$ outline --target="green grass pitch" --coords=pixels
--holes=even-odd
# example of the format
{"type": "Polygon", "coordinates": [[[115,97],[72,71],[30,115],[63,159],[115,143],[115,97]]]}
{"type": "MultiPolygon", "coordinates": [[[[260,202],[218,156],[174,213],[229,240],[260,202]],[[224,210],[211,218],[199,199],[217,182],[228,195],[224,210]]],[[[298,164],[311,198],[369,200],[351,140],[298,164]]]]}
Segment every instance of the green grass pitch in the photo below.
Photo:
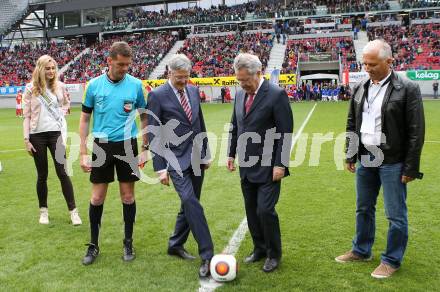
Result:
{"type": "MultiPolygon", "coordinates": [[[[121,260],[123,231],[122,210],[116,182],[111,185],[105,204],[100,240],[101,254],[92,266],[85,267],[80,264],[89,239],[88,208],[91,187],[87,175],[81,172],[78,161],[74,162],[72,179],[77,203],[83,222],[82,226],[72,228],[66,205],[51,161],[48,181],[50,226],[38,225],[38,205],[35,187],[36,173],[33,161],[24,150],[21,119],[16,118],[14,109],[0,109],[0,160],[4,169],[0,174],[0,291],[116,291],[125,290],[148,291],[197,291],[199,284],[198,273],[199,261],[187,262],[166,255],[167,240],[172,231],[180,203],[177,195],[172,187],[138,183],[136,187],[137,217],[134,234],[134,244],[137,256],[135,261],[127,264],[121,260]]],[[[376,240],[373,250],[374,259],[371,263],[339,264],[334,261],[334,257],[350,249],[355,225],[355,208],[354,175],[337,168],[341,161],[334,159],[335,140],[322,143],[318,164],[316,158],[316,147],[312,146],[313,133],[330,134],[335,137],[344,131],[348,103],[319,103],[304,129],[309,139],[300,139],[292,154],[292,162],[300,148],[305,149],[304,161],[291,169],[291,176],[283,180],[280,200],[277,206],[281,224],[283,251],[282,266],[274,273],[266,274],[261,270],[262,262],[248,265],[241,264],[237,279],[220,287],[218,291],[338,291],[342,290],[363,291],[433,291],[440,288],[440,185],[439,180],[440,128],[440,102],[424,101],[426,120],[426,138],[421,165],[425,178],[409,184],[408,200],[409,218],[409,243],[401,270],[392,278],[385,280],[375,280],[369,275],[379,262],[381,253],[385,248],[387,221],[384,214],[382,197],[378,200],[376,240]]],[[[222,251],[245,215],[237,172],[230,174],[224,166],[219,166],[221,138],[217,144],[216,159],[206,174],[201,199],[215,245],[215,254],[222,251]]],[[[232,105],[206,104],[203,108],[208,130],[220,138],[226,123],[230,120],[232,105]]],[[[314,104],[310,103],[292,104],[295,122],[295,132],[299,129],[314,104]]],[[[239,263],[252,249],[251,237],[247,233],[236,256],[239,263]]],[[[80,108],[75,106],[68,119],[69,131],[77,132],[80,108]]],[[[197,246],[191,235],[186,247],[192,254],[197,254],[197,246]]],[[[153,176],[151,161],[144,171],[153,176]]]]}

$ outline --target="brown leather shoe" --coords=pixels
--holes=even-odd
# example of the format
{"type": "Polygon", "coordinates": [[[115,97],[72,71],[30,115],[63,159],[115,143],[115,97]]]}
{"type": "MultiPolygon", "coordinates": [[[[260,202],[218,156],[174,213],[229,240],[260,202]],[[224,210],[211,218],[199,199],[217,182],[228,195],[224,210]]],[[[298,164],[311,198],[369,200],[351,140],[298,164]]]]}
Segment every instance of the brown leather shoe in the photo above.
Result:
{"type": "Polygon", "coordinates": [[[351,250],[347,252],[346,253],[335,258],[335,261],[340,263],[357,262],[364,262],[371,261],[373,257],[372,255],[369,257],[368,258],[362,257],[356,254],[352,251],[351,250]]]}
{"type": "Polygon", "coordinates": [[[371,276],[378,279],[382,279],[391,277],[398,269],[399,268],[394,268],[391,266],[385,263],[381,262],[379,266],[371,273],[371,276]]]}

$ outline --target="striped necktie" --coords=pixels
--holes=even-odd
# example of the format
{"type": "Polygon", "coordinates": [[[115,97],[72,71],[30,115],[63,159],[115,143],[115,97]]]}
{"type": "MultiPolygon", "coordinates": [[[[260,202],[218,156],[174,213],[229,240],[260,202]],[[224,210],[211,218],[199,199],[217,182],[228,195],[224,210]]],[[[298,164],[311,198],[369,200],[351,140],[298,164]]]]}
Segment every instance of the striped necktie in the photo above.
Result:
{"type": "Polygon", "coordinates": [[[247,114],[249,111],[252,104],[254,100],[254,96],[256,95],[252,94],[254,95],[249,95],[247,101],[246,99],[245,108],[245,113],[247,114]]]}
{"type": "Polygon", "coordinates": [[[191,123],[192,120],[192,112],[188,102],[188,99],[186,98],[184,90],[178,90],[179,96],[180,96],[180,100],[182,107],[188,118],[191,123]]]}

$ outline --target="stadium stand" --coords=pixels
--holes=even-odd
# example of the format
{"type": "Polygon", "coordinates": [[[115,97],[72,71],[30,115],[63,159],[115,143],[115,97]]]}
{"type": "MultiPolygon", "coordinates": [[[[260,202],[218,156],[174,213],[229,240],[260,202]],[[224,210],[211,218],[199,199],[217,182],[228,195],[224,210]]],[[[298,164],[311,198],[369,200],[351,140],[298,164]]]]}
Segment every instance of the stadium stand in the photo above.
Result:
{"type": "Polygon", "coordinates": [[[356,63],[356,56],[352,38],[350,37],[333,37],[331,38],[315,38],[292,40],[288,40],[286,52],[283,64],[282,73],[287,74],[296,73],[298,61],[313,61],[313,57],[318,61],[321,56],[326,55],[327,60],[334,61],[338,61],[340,56],[344,68],[348,68],[352,71],[358,71],[357,65],[351,65],[356,63]]]}
{"type": "Polygon", "coordinates": [[[219,23],[211,25],[202,25],[194,27],[192,34],[203,34],[210,33],[229,32],[244,31],[257,30],[259,31],[267,29],[273,29],[273,21],[251,21],[253,22],[237,23],[219,23]]]}
{"type": "Polygon", "coordinates": [[[130,69],[129,73],[136,77],[146,80],[153,70],[159,63],[162,58],[166,55],[176,41],[176,37],[169,33],[160,32],[156,33],[150,32],[145,32],[141,33],[120,36],[116,35],[110,36],[105,40],[92,46],[89,52],[83,55],[72,64],[64,74],[64,80],[66,83],[85,82],[103,73],[107,66],[106,59],[110,47],[113,42],[122,40],[127,41],[133,50],[133,64],[130,69]]]}
{"type": "MultiPolygon", "coordinates": [[[[193,63],[192,77],[234,76],[233,61],[236,55],[240,52],[251,52],[258,55],[263,65],[263,71],[265,70],[273,43],[273,36],[269,33],[254,33],[250,34],[244,33],[237,33],[220,36],[192,37],[187,39],[179,52],[187,55],[193,63]]],[[[164,77],[168,76],[166,72],[164,77]]]]}
{"type": "Polygon", "coordinates": [[[325,0],[315,1],[307,0],[305,1],[288,1],[285,6],[283,1],[251,1],[244,4],[229,6],[213,6],[208,9],[197,7],[175,10],[169,13],[162,11],[146,11],[139,7],[135,9],[126,11],[105,25],[105,31],[119,30],[123,30],[128,27],[134,29],[183,25],[191,24],[212,23],[232,21],[240,21],[252,19],[265,19],[278,17],[312,16],[317,14],[317,6],[326,7],[327,14],[363,12],[385,10],[391,9],[387,0],[351,0],[347,1],[337,0],[325,0]]]}
{"type": "Polygon", "coordinates": [[[440,5],[440,1],[436,1],[434,0],[430,1],[422,0],[423,1],[415,0],[402,0],[404,1],[400,1],[401,8],[405,9],[412,8],[420,8],[439,7],[440,5]]]}
{"type": "Polygon", "coordinates": [[[387,10],[390,8],[389,4],[387,0],[369,0],[365,1],[355,0],[321,0],[316,2],[320,5],[326,5],[329,13],[333,14],[336,13],[362,12],[374,11],[383,10],[387,10]]]}
{"type": "Polygon", "coordinates": [[[126,15],[123,15],[115,19],[106,26],[105,30],[121,30],[132,24],[132,28],[144,28],[157,27],[172,26],[190,24],[207,23],[231,21],[244,20],[247,13],[255,9],[256,2],[249,2],[249,3],[231,6],[216,6],[209,9],[205,9],[197,7],[175,10],[170,13],[165,13],[162,9],[160,12],[152,11],[145,11],[141,9],[137,9],[132,11],[128,11],[126,15]]]}
{"type": "Polygon", "coordinates": [[[439,40],[440,36],[440,24],[434,24],[426,24],[412,25],[408,27],[404,26],[396,26],[374,27],[368,28],[368,37],[370,41],[377,38],[382,38],[388,42],[389,42],[393,50],[395,61],[395,67],[399,70],[425,70],[432,69],[436,70],[440,69],[440,44],[439,40]]]}
{"type": "Polygon", "coordinates": [[[27,44],[17,45],[11,50],[7,50],[7,49],[0,51],[0,86],[22,86],[31,79],[31,75],[36,61],[41,55],[47,54],[53,57],[57,61],[59,68],[60,68],[69,62],[85,48],[85,44],[79,40],[70,40],[72,41],[55,42],[32,44],[33,43],[27,44]]]}

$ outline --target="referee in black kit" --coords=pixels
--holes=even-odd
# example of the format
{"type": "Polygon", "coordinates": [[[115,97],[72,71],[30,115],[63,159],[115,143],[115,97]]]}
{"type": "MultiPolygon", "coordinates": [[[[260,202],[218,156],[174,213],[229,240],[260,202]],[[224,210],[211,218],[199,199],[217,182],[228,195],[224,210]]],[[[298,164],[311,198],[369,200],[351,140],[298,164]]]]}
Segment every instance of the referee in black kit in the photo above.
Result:
{"type": "MultiPolygon", "coordinates": [[[[143,166],[146,161],[146,152],[142,151],[138,161],[138,153],[136,136],[138,132],[136,125],[132,119],[136,109],[140,112],[140,116],[142,129],[146,129],[147,123],[147,114],[140,111],[146,108],[146,92],[141,81],[127,73],[132,61],[132,50],[126,42],[115,42],[110,49],[109,56],[107,60],[109,69],[106,73],[91,80],[88,84],[85,91],[80,120],[80,136],[81,140],[80,149],[81,159],[80,164],[83,171],[90,172],[90,180],[92,184],[92,190],[89,211],[91,238],[87,251],[82,263],[86,265],[92,264],[99,253],[98,240],[104,203],[109,183],[113,182],[115,169],[118,177],[120,194],[123,207],[123,214],[125,226],[125,237],[123,241],[123,261],[132,261],[135,257],[132,237],[136,211],[136,206],[134,194],[135,181],[139,180],[139,172],[138,165],[143,166]],[[93,113],[93,131],[94,143],[92,159],[94,162],[90,163],[86,148],[90,120],[93,113]],[[125,126],[131,121],[130,127],[125,126]]],[[[148,140],[145,132],[143,130],[143,149],[148,150],[148,140]]]]}

